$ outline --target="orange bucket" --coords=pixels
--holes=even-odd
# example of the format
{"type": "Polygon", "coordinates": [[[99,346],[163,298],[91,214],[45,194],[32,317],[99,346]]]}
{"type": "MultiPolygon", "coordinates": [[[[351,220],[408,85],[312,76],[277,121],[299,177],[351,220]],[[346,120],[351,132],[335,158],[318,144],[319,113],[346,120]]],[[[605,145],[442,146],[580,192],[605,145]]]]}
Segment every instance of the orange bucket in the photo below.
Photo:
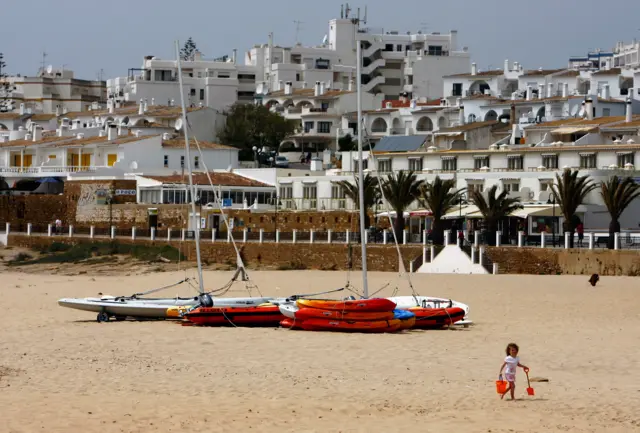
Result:
{"type": "Polygon", "coordinates": [[[508,382],[503,380],[497,380],[496,383],[496,389],[497,393],[502,395],[503,394],[506,392],[508,386],[508,382]]]}

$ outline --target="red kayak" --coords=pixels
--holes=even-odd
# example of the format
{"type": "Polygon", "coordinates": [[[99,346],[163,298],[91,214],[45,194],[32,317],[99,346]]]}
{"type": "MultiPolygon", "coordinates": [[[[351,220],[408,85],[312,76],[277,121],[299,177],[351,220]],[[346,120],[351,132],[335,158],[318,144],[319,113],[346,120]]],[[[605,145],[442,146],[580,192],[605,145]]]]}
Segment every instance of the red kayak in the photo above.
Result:
{"type": "Polygon", "coordinates": [[[313,308],[325,310],[341,311],[382,312],[391,312],[395,309],[396,304],[388,299],[380,298],[374,299],[348,300],[330,300],[308,299],[300,299],[296,301],[299,308],[313,308]]]}
{"type": "Polygon", "coordinates": [[[295,314],[296,319],[303,319],[301,320],[318,318],[323,319],[335,319],[354,320],[365,321],[390,320],[394,318],[394,313],[392,312],[363,311],[365,312],[355,311],[324,310],[317,308],[300,308],[295,314]]]}
{"type": "Polygon", "coordinates": [[[358,321],[330,319],[314,319],[298,320],[286,319],[281,322],[281,326],[297,329],[302,329],[308,331],[327,331],[340,332],[363,333],[383,333],[396,332],[411,326],[416,319],[412,317],[409,321],[396,320],[398,319],[375,321],[358,321]]]}
{"type": "Polygon", "coordinates": [[[278,306],[271,305],[267,306],[239,307],[216,307],[208,308],[200,307],[189,313],[185,316],[187,320],[197,325],[210,326],[234,326],[253,326],[258,327],[263,326],[267,327],[272,326],[276,326],[286,317],[281,314],[278,306]]]}
{"type": "Polygon", "coordinates": [[[429,308],[415,307],[407,310],[415,314],[416,318],[414,329],[435,329],[442,328],[457,322],[463,320],[465,313],[463,309],[455,307],[449,308],[429,308]]]}

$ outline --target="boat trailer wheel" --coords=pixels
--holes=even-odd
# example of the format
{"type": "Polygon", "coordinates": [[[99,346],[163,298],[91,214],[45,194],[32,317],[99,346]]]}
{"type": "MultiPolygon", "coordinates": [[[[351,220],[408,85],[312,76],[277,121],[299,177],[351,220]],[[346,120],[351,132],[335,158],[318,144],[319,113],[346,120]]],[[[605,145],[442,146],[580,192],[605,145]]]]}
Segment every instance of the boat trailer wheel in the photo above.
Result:
{"type": "Polygon", "coordinates": [[[97,321],[100,322],[108,322],[109,320],[109,315],[105,312],[100,312],[97,316],[97,321]]]}

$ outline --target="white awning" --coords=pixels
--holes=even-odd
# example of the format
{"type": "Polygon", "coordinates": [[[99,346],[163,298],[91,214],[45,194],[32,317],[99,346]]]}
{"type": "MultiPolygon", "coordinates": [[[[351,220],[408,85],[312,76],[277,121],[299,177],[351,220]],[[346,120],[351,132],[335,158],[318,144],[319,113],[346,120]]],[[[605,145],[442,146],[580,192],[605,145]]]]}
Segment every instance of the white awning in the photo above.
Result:
{"type": "MultiPolygon", "coordinates": [[[[554,216],[554,206],[550,204],[551,205],[526,206],[522,209],[517,210],[510,215],[512,217],[522,218],[524,219],[530,216],[554,216]]],[[[555,210],[555,216],[562,216],[562,212],[559,206],[556,203],[555,210]]]]}
{"type": "Polygon", "coordinates": [[[456,156],[441,156],[441,159],[444,160],[451,160],[456,158],[456,156]]]}
{"type": "Polygon", "coordinates": [[[591,126],[569,127],[559,128],[551,131],[552,134],[562,135],[575,134],[573,133],[584,132],[588,132],[596,128],[597,127],[593,125],[589,125],[591,126]]]}
{"type": "Polygon", "coordinates": [[[478,212],[478,208],[474,205],[464,205],[461,207],[457,207],[449,212],[443,216],[443,219],[450,219],[465,218],[469,215],[478,212]]]}

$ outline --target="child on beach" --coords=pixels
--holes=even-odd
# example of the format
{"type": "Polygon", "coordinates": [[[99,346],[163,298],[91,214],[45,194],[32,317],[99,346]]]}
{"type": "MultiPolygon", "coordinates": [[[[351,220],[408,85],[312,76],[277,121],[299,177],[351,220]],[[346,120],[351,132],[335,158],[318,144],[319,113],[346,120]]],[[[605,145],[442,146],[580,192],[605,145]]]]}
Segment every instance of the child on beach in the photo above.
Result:
{"type": "Polygon", "coordinates": [[[499,377],[501,381],[503,369],[505,374],[505,378],[509,385],[505,391],[501,396],[501,400],[509,391],[511,396],[511,400],[515,400],[515,380],[517,367],[521,367],[528,374],[530,368],[520,363],[520,359],[518,355],[519,351],[518,345],[514,343],[510,343],[506,348],[506,357],[500,369],[499,377]]]}

